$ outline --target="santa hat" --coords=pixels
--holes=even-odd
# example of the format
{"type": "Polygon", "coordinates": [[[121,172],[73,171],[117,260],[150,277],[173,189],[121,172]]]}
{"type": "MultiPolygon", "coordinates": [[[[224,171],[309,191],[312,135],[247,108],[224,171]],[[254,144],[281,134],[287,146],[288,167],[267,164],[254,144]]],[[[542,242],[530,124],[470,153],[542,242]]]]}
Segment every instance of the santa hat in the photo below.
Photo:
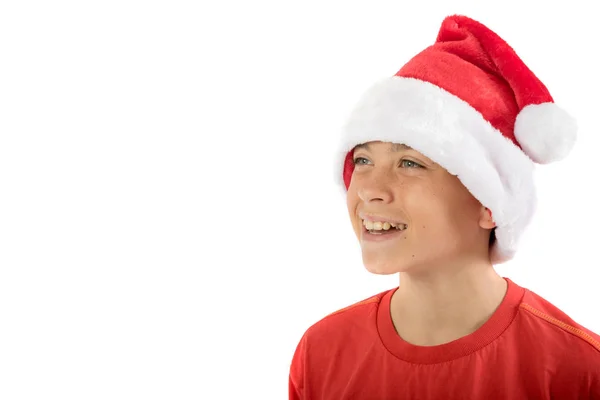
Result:
{"type": "Polygon", "coordinates": [[[577,127],[575,120],[555,104],[547,89],[504,40],[481,23],[467,17],[454,15],[444,19],[435,43],[414,57],[392,77],[385,78],[366,91],[351,114],[342,132],[341,142],[335,165],[336,180],[347,192],[353,172],[352,153],[356,145],[371,141],[381,141],[406,144],[436,162],[458,178],[473,195],[492,212],[496,226],[496,240],[490,252],[492,263],[502,263],[514,257],[521,235],[533,216],[536,204],[536,194],[533,179],[534,163],[543,164],[560,160],[567,156],[575,143],[577,127]]]}

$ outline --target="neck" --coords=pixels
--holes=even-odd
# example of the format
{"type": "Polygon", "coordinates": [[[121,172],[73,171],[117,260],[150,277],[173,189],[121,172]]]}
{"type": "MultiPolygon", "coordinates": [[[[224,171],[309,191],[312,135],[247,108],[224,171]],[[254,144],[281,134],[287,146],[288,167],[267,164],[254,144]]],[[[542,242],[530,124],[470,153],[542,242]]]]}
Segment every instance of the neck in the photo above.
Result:
{"type": "Polygon", "coordinates": [[[472,263],[465,267],[427,274],[413,274],[406,272],[400,274],[400,284],[391,301],[391,317],[398,333],[404,340],[414,345],[431,346],[449,342],[472,333],[488,320],[502,301],[507,289],[507,282],[496,273],[491,264],[487,261],[472,263]]]}

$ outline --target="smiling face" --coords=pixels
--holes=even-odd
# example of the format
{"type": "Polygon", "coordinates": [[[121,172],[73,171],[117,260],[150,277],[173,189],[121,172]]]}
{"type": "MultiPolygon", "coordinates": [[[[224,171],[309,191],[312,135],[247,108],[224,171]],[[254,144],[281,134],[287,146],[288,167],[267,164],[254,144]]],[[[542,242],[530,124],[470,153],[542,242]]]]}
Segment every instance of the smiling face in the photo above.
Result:
{"type": "Polygon", "coordinates": [[[407,146],[377,141],[357,146],[353,153],[354,170],[347,194],[347,205],[353,228],[361,244],[363,263],[370,272],[380,274],[390,274],[400,272],[428,272],[440,266],[458,266],[480,259],[489,258],[489,243],[490,231],[494,226],[489,212],[465,187],[458,178],[422,154],[407,146]],[[368,229],[382,229],[371,234],[368,229]]]}

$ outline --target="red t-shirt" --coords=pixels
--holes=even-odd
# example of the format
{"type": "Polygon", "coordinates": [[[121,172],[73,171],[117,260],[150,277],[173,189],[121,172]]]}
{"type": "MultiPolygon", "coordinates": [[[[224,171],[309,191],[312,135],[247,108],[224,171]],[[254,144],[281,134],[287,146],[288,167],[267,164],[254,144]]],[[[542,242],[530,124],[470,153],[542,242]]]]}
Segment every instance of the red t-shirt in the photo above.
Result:
{"type": "Polygon", "coordinates": [[[575,322],[564,313],[543,298],[505,278],[508,283],[508,290],[501,304],[489,320],[474,333],[449,343],[436,346],[415,346],[403,340],[396,332],[390,314],[390,299],[396,289],[391,289],[329,315],[310,327],[299,342],[291,363],[289,385],[289,399],[297,400],[390,399],[483,399],[487,400],[500,399],[600,399],[600,337],[575,322]]]}

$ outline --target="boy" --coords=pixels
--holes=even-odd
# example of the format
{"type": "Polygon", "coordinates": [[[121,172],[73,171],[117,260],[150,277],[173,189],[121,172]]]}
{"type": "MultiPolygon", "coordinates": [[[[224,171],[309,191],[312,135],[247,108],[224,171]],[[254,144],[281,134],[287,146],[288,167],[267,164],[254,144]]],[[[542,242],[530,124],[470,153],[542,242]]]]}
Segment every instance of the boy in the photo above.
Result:
{"type": "Polygon", "coordinates": [[[516,252],[518,240],[533,215],[536,200],[532,174],[534,163],[549,163],[564,158],[572,148],[576,134],[576,122],[555,104],[547,89],[524,64],[508,44],[481,23],[463,16],[451,16],[444,20],[435,43],[409,61],[396,75],[373,86],[354,110],[344,130],[338,162],[338,178],[346,190],[349,215],[362,250],[363,263],[369,271],[379,274],[400,273],[399,286],[329,315],[307,329],[294,354],[290,370],[289,399],[600,399],[600,337],[577,323],[540,296],[497,274],[492,265],[510,260],[516,252]]]}

